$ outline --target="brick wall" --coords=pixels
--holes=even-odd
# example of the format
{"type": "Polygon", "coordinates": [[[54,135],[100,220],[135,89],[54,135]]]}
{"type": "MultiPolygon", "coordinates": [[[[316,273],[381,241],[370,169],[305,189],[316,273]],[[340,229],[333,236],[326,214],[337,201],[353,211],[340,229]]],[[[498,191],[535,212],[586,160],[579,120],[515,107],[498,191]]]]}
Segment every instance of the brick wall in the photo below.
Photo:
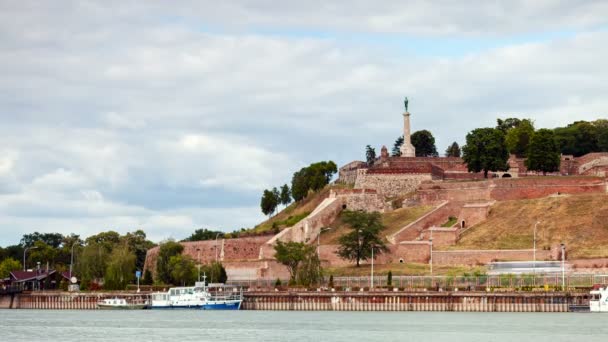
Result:
{"type": "Polygon", "coordinates": [[[436,247],[450,246],[455,245],[457,240],[458,234],[458,228],[431,227],[423,232],[422,235],[423,239],[430,241],[431,235],[432,233],[433,242],[433,246],[436,247]]]}
{"type": "Polygon", "coordinates": [[[378,173],[368,173],[360,173],[357,178],[355,185],[355,189],[374,189],[381,195],[387,197],[392,197],[415,191],[422,182],[432,179],[430,172],[426,174],[378,173]]]}
{"type": "Polygon", "coordinates": [[[397,243],[404,241],[409,241],[417,239],[424,230],[434,226],[439,226],[446,222],[450,216],[457,217],[460,210],[461,204],[456,202],[446,202],[441,204],[435,209],[406,226],[388,238],[390,242],[397,243]]]}
{"type": "MultiPolygon", "coordinates": [[[[398,263],[402,258],[404,262],[414,262],[423,263],[428,262],[430,254],[430,244],[426,241],[409,241],[394,245],[392,244],[387,245],[389,252],[376,255],[374,263],[381,264],[398,263]]],[[[355,263],[341,258],[337,255],[338,245],[320,245],[320,256],[323,263],[325,265],[333,267],[342,267],[355,265],[355,263]]],[[[362,261],[362,264],[370,263],[370,261],[362,261]]]]}
{"type": "Polygon", "coordinates": [[[361,161],[354,161],[345,165],[339,169],[339,176],[337,182],[344,184],[355,184],[356,179],[357,175],[357,170],[368,167],[366,163],[361,161]]]}
{"type": "Polygon", "coordinates": [[[530,199],[543,197],[557,193],[575,194],[580,193],[606,193],[606,180],[601,177],[525,177],[514,179],[499,179],[469,182],[434,182],[420,185],[418,195],[422,204],[430,204],[442,201],[477,202],[481,201],[498,200],[530,199]]]}
{"type": "Polygon", "coordinates": [[[461,228],[466,228],[470,227],[487,219],[489,212],[490,208],[494,202],[487,202],[483,203],[465,204],[461,209],[458,218],[457,225],[461,228]]]}
{"type": "MultiPolygon", "coordinates": [[[[433,251],[433,264],[452,265],[467,265],[471,266],[480,265],[484,265],[493,261],[523,261],[532,260],[533,256],[533,249],[528,250],[470,250],[448,251],[433,251]]],[[[550,251],[537,249],[536,254],[538,260],[552,260],[552,252],[550,251]]]]}

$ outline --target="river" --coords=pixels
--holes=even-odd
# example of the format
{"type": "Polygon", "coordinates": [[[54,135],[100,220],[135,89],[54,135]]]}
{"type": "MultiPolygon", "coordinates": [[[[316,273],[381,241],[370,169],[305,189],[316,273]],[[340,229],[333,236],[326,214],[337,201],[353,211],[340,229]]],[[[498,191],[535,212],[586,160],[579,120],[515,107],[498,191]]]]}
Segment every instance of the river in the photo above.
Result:
{"type": "Polygon", "coordinates": [[[209,311],[187,310],[161,311],[150,310],[138,311],[63,311],[41,310],[0,310],[0,341],[181,341],[255,341],[259,342],[272,341],[414,341],[418,342],[441,341],[520,341],[552,341],[606,341],[608,337],[608,314],[572,313],[495,313],[431,312],[338,312],[234,311],[209,311]]]}

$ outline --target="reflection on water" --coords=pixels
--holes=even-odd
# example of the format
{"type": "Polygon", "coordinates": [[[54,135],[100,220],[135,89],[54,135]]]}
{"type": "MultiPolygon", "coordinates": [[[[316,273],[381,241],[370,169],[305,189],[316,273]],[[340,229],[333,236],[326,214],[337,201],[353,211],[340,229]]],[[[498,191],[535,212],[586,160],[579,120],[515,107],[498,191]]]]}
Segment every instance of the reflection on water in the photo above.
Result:
{"type": "Polygon", "coordinates": [[[177,311],[76,311],[0,310],[0,340],[5,341],[162,341],[308,341],[414,341],[418,342],[439,341],[536,341],[606,341],[608,337],[608,314],[558,313],[485,313],[413,312],[338,312],[206,311],[187,310],[177,311]]]}

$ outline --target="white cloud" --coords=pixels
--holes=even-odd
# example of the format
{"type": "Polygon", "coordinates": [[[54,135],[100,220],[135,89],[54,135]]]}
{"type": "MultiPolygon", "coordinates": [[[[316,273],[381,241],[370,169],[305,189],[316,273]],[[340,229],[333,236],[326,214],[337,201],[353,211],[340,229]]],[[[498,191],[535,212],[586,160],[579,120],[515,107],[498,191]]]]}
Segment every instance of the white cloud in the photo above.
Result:
{"type": "Polygon", "coordinates": [[[90,234],[101,230],[145,228],[155,238],[187,236],[195,227],[208,226],[229,230],[253,225],[263,218],[257,205],[262,189],[289,183],[292,173],[309,162],[327,159],[342,163],[361,158],[364,145],[390,145],[401,132],[402,96],[409,96],[414,129],[429,129],[435,134],[440,152],[453,140],[462,141],[469,129],[495,124],[495,118],[516,115],[533,118],[539,127],[553,127],[577,120],[606,117],[607,39],[608,33],[594,28],[605,23],[605,2],[586,2],[573,7],[551,2],[433,3],[420,1],[376,3],[359,1],[339,2],[193,2],[187,10],[160,2],[121,2],[105,8],[106,2],[21,2],[0,4],[0,114],[0,245],[17,242],[21,234],[35,230],[90,234]],[[554,30],[589,30],[545,39],[475,49],[461,55],[426,57],[383,44],[379,32],[404,32],[420,40],[426,35],[450,36],[531,34],[554,30]],[[343,32],[334,37],[332,30],[343,32]]]}

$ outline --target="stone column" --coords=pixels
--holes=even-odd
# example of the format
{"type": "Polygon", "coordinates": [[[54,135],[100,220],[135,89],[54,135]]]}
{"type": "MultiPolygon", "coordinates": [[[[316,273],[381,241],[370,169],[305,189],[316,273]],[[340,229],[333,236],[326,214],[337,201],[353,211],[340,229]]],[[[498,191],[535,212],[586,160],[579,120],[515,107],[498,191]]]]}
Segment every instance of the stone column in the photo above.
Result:
{"type": "Polygon", "coordinates": [[[404,119],[404,141],[400,149],[401,155],[403,157],[415,157],[415,147],[411,144],[411,140],[410,117],[410,113],[408,112],[403,113],[404,119]]]}

